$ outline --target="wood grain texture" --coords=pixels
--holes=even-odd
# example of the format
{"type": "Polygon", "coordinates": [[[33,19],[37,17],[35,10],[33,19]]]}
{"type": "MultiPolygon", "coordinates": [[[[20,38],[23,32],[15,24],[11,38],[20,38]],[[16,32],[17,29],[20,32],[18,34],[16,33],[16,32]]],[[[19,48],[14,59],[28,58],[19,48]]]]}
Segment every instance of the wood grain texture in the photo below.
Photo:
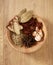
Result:
{"type": "Polygon", "coordinates": [[[1,49],[0,58],[1,56],[0,61],[1,64],[0,65],[2,65],[2,61],[1,58],[3,58],[3,61],[4,65],[53,65],[53,0],[0,0],[0,25],[1,23],[0,28],[2,28],[0,32],[1,36],[0,34],[0,37],[3,37],[0,39],[4,41],[1,42],[0,40],[1,45],[0,43],[0,49],[1,47],[0,51],[1,49]],[[9,20],[11,20],[14,16],[18,14],[20,10],[25,9],[23,8],[27,8],[29,10],[33,10],[35,14],[36,14],[43,18],[45,22],[47,29],[48,33],[47,31],[48,35],[47,39],[45,43],[42,47],[41,49],[40,49],[36,52],[29,54],[23,54],[17,51],[11,47],[7,39],[6,34],[6,26],[9,20]]]}

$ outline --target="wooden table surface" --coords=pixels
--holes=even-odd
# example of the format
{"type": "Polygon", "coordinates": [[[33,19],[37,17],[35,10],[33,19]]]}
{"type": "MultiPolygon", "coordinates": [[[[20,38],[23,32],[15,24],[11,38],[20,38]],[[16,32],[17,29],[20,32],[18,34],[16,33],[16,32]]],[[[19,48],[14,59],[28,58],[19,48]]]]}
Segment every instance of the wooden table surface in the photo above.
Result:
{"type": "Polygon", "coordinates": [[[53,0],[0,0],[0,65],[53,65],[53,0]],[[36,14],[43,18],[45,22],[47,28],[47,32],[48,34],[47,39],[44,45],[37,51],[33,53],[29,54],[24,54],[17,51],[13,48],[12,48],[7,39],[6,34],[6,26],[9,20],[11,20],[14,16],[18,14],[20,10],[25,9],[23,8],[27,8],[29,10],[33,10],[35,13],[36,14]]]}

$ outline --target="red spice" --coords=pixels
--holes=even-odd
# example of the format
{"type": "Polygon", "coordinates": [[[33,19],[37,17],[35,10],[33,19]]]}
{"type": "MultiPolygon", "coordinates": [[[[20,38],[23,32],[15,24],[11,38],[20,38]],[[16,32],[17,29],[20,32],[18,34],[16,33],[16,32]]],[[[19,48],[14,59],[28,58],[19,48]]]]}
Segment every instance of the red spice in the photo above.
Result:
{"type": "Polygon", "coordinates": [[[19,24],[23,26],[23,30],[22,30],[24,34],[28,34],[26,35],[32,34],[32,33],[35,29],[37,26],[40,30],[42,27],[42,23],[41,22],[37,22],[39,21],[35,18],[36,19],[32,18],[27,22],[25,23],[21,23],[19,24]]]}
{"type": "Polygon", "coordinates": [[[40,29],[42,29],[43,26],[41,22],[39,22],[35,25],[40,29]]]}

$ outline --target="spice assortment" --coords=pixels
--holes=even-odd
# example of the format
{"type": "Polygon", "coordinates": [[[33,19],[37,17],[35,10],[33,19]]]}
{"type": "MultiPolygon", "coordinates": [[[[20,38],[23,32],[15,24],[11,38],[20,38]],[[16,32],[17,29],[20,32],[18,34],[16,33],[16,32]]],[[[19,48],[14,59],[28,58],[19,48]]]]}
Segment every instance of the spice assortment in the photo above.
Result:
{"type": "Polygon", "coordinates": [[[28,11],[25,9],[23,9],[20,13],[11,20],[7,26],[7,29],[12,32],[12,33],[11,37],[15,44],[17,45],[24,46],[28,48],[32,47],[34,45],[38,44],[38,42],[41,42],[44,38],[44,36],[43,25],[41,21],[39,23],[38,19],[33,17],[34,13],[33,15],[33,11],[28,11]]]}

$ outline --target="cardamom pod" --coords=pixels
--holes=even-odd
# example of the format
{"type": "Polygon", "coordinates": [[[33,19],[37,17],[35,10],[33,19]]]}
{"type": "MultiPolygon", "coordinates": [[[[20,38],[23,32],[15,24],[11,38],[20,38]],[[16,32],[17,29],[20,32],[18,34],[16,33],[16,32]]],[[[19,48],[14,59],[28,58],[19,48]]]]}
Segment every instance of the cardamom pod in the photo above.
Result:
{"type": "Polygon", "coordinates": [[[28,11],[22,14],[24,15],[21,15],[21,21],[19,22],[24,23],[25,23],[29,21],[32,17],[33,16],[33,12],[32,11],[28,11]]]}
{"type": "Polygon", "coordinates": [[[21,16],[22,15],[27,11],[25,7],[23,10],[22,9],[18,15],[20,18],[21,16]]]}

